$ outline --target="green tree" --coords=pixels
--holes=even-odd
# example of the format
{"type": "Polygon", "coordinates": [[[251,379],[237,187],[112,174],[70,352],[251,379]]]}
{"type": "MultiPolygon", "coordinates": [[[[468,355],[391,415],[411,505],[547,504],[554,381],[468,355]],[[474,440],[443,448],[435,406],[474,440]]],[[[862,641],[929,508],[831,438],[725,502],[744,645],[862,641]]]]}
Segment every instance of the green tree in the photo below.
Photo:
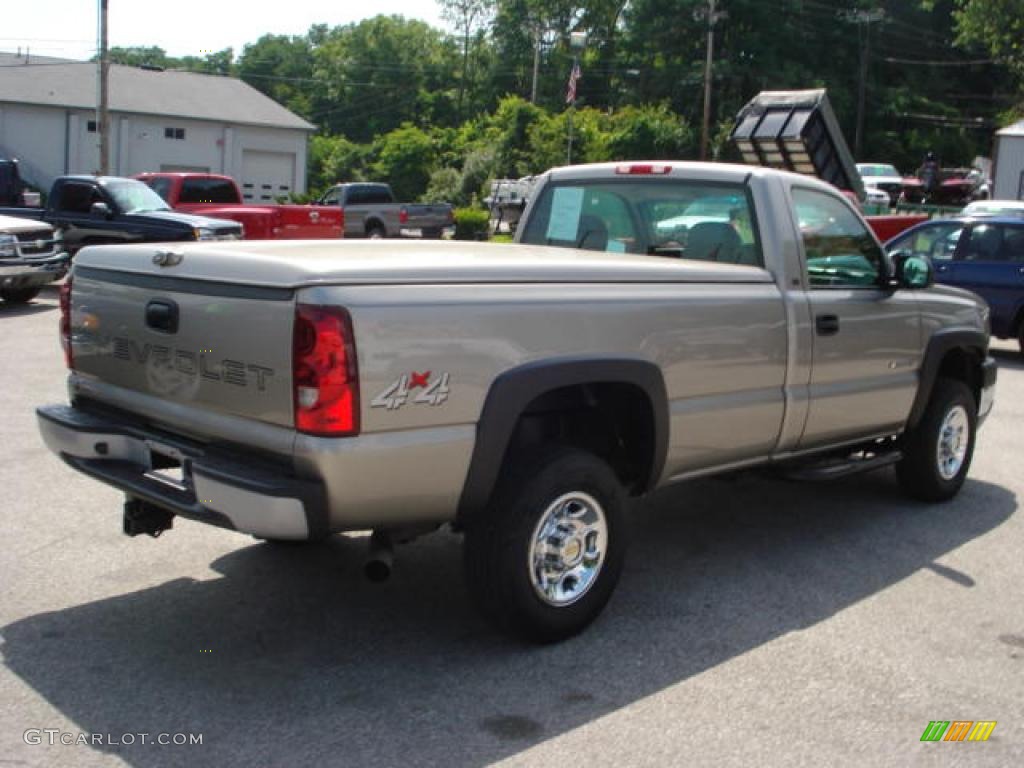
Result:
{"type": "Polygon", "coordinates": [[[405,121],[422,125],[455,124],[455,100],[450,76],[457,55],[453,46],[441,32],[420,21],[407,20],[399,16],[378,16],[361,22],[331,29],[314,51],[314,77],[319,81],[312,119],[330,133],[341,133],[356,141],[365,142],[393,130],[405,121]]]}
{"type": "Polygon", "coordinates": [[[312,116],[313,103],[318,85],[313,79],[314,71],[313,46],[309,36],[264,35],[255,42],[244,47],[237,64],[237,71],[240,78],[274,100],[307,119],[312,116]]]}
{"type": "Polygon", "coordinates": [[[607,140],[607,149],[609,157],[616,160],[667,159],[693,159],[697,153],[694,133],[685,119],[672,112],[664,105],[640,107],[627,107],[611,116],[609,120],[610,135],[607,140]]]}
{"type": "Polygon", "coordinates": [[[178,67],[190,71],[225,76],[234,75],[234,58],[233,49],[229,47],[219,51],[207,54],[202,57],[186,56],[178,60],[178,67]]]}
{"type": "Polygon", "coordinates": [[[461,40],[462,55],[461,60],[461,75],[459,81],[457,104],[457,114],[460,119],[464,116],[464,99],[466,90],[470,83],[470,49],[474,42],[479,46],[483,41],[479,34],[483,27],[489,22],[494,10],[494,0],[437,0],[441,8],[442,18],[452,24],[461,40]]]}
{"type": "Polygon", "coordinates": [[[144,66],[166,68],[174,66],[177,62],[166,54],[165,50],[157,46],[132,46],[128,47],[113,47],[109,49],[108,53],[111,63],[139,67],[144,66]]]}
{"type": "Polygon", "coordinates": [[[426,131],[410,123],[404,123],[400,127],[381,136],[373,143],[376,160],[371,167],[375,178],[389,183],[397,199],[401,201],[409,201],[417,199],[426,189],[435,166],[436,154],[434,142],[426,131]]]}
{"type": "Polygon", "coordinates": [[[421,202],[448,202],[460,207],[465,204],[462,192],[462,176],[456,168],[446,167],[435,170],[431,173],[427,188],[421,197],[421,202]]]}
{"type": "Polygon", "coordinates": [[[341,136],[316,135],[311,138],[309,146],[309,187],[319,192],[336,183],[367,180],[366,169],[371,157],[372,148],[367,145],[359,145],[341,136]]]}
{"type": "Polygon", "coordinates": [[[1019,76],[1024,76],[1024,0],[958,0],[957,9],[954,14],[958,43],[965,45],[980,45],[1015,71],[1019,76]]]}

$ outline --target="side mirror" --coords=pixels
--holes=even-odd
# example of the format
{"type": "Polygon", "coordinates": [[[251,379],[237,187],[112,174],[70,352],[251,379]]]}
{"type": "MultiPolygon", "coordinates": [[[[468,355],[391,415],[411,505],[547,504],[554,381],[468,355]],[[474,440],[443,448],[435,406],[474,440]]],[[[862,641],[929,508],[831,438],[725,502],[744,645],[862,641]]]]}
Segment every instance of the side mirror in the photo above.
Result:
{"type": "Polygon", "coordinates": [[[94,202],[90,207],[90,215],[95,218],[109,218],[111,211],[107,203],[103,202],[94,202]]]}
{"type": "Polygon", "coordinates": [[[917,289],[927,288],[934,284],[934,270],[931,263],[927,258],[904,251],[897,251],[890,256],[894,269],[894,282],[896,288],[917,289]]]}

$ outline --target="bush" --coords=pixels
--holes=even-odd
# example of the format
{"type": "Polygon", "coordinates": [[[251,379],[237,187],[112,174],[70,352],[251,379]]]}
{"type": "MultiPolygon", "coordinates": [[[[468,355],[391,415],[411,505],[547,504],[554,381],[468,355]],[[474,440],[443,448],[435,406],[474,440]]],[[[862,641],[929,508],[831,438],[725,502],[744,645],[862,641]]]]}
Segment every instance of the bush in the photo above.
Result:
{"type": "Polygon", "coordinates": [[[455,168],[442,168],[432,172],[426,191],[420,198],[420,202],[446,202],[457,204],[463,202],[461,191],[461,174],[455,168]]]}
{"type": "Polygon", "coordinates": [[[459,240],[485,240],[487,235],[489,222],[489,216],[487,211],[471,208],[462,208],[454,210],[455,232],[454,239],[459,240]]]}

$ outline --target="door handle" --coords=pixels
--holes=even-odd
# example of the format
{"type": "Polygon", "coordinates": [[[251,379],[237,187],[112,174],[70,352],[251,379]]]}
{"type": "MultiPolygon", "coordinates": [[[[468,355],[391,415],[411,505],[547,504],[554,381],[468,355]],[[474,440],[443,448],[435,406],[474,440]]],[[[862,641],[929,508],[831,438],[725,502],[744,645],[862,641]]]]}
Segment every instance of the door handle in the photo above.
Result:
{"type": "Polygon", "coordinates": [[[838,334],[840,327],[838,315],[829,314],[817,315],[815,321],[815,325],[817,334],[823,336],[828,336],[838,334]]]}
{"type": "Polygon", "coordinates": [[[950,269],[948,265],[938,265],[936,269],[937,272],[946,272],[950,269]]]}

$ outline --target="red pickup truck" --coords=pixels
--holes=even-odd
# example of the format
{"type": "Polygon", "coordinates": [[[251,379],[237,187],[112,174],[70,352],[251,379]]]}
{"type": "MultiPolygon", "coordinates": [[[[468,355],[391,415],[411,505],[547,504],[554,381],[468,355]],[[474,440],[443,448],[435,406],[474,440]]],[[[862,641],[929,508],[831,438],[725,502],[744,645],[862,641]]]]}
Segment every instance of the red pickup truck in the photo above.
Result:
{"type": "Polygon", "coordinates": [[[326,239],[344,237],[344,214],[338,206],[269,204],[248,204],[244,202],[238,186],[230,176],[190,172],[151,172],[139,174],[133,177],[151,186],[174,210],[236,221],[244,225],[245,239],[326,239]]]}

